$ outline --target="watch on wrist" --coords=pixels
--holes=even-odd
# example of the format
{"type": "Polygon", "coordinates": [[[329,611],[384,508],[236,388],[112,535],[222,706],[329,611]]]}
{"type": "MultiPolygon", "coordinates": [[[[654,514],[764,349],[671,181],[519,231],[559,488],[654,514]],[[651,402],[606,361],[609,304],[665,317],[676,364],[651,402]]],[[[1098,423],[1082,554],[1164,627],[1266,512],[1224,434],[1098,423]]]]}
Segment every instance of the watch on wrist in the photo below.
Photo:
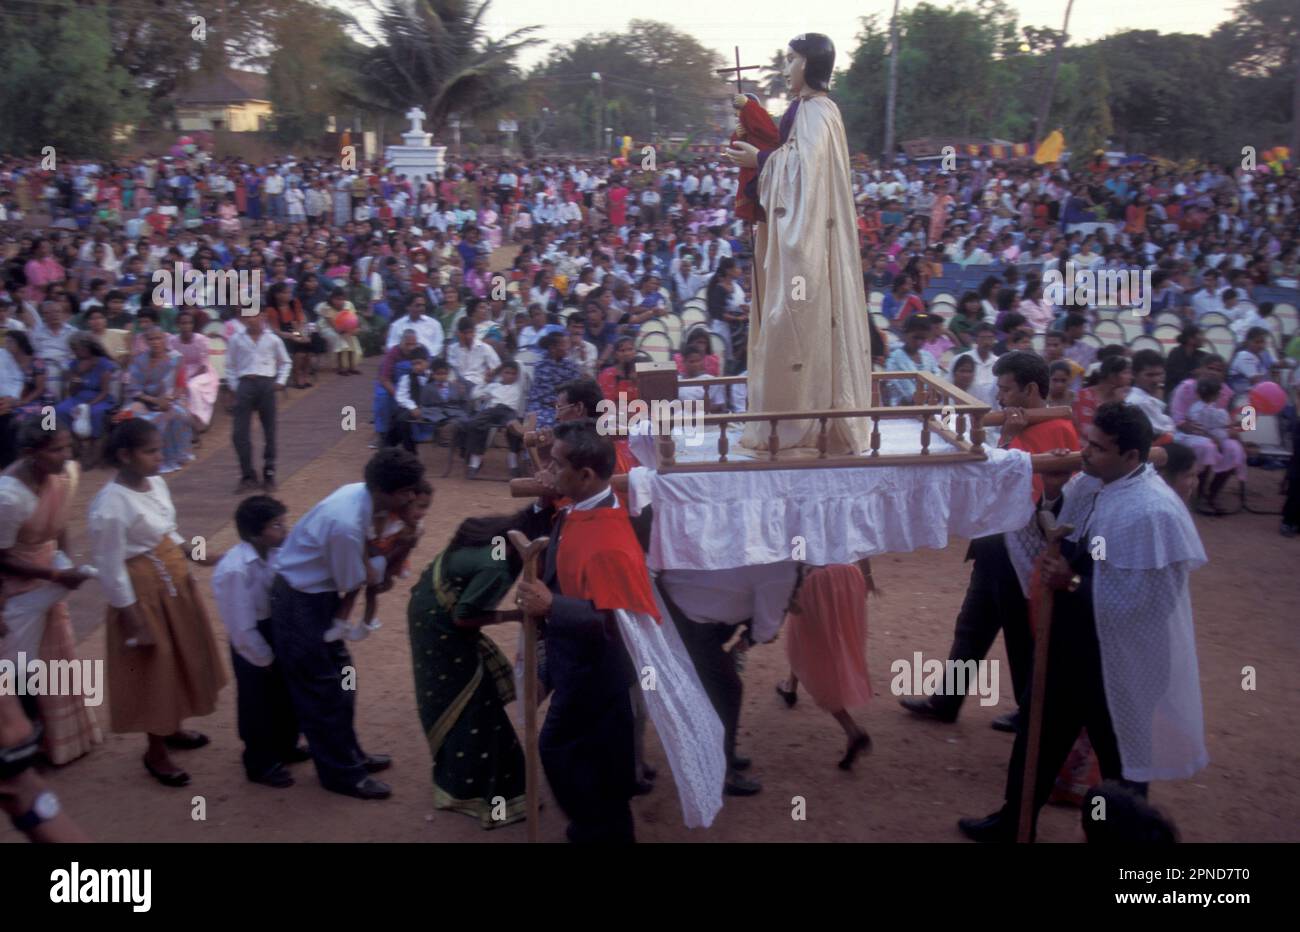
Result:
{"type": "Polygon", "coordinates": [[[1067,586],[1067,591],[1072,593],[1077,591],[1082,584],[1083,580],[1081,576],[1075,573],[1070,580],[1067,586]]]}
{"type": "Polygon", "coordinates": [[[29,810],[22,815],[11,818],[13,823],[19,831],[28,832],[40,825],[53,819],[61,813],[61,806],[57,797],[53,791],[46,790],[38,794],[29,810]]]}

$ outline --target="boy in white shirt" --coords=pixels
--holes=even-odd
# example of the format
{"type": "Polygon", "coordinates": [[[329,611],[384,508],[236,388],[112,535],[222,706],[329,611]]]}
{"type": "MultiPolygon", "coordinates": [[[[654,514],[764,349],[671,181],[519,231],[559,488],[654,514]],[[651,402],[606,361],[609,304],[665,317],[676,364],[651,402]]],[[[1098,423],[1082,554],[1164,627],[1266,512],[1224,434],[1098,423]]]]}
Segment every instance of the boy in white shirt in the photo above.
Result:
{"type": "Polygon", "coordinates": [[[285,506],[273,497],[258,495],[244,499],[235,511],[235,523],[242,541],[218,560],[211,582],[218,613],[229,637],[233,670],[237,681],[237,721],[239,734],[244,743],[243,762],[248,780],[275,788],[287,788],[295,782],[285,765],[310,759],[309,753],[298,747],[299,726],[283,673],[270,645],[270,589],[275,574],[270,562],[287,535],[285,506]]]}

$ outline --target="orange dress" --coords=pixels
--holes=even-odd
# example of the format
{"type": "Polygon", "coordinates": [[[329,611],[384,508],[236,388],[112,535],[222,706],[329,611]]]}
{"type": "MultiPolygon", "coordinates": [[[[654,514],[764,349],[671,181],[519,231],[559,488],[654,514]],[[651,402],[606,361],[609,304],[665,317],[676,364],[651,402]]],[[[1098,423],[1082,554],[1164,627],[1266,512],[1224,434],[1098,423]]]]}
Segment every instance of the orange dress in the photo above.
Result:
{"type": "MultiPolygon", "coordinates": [[[[68,462],[62,475],[48,477],[36,500],[35,510],[18,525],[14,543],[6,549],[13,557],[44,567],[53,566],[59,538],[69,521],[69,511],[79,482],[79,470],[76,462],[68,462]]],[[[104,740],[92,710],[80,695],[37,696],[39,715],[44,725],[43,750],[53,764],[63,764],[82,756],[104,740]]],[[[47,611],[39,644],[39,658],[46,662],[77,660],[76,640],[65,600],[60,600],[47,611]]],[[[11,598],[49,584],[44,580],[5,575],[3,579],[4,596],[11,598]]],[[[31,490],[22,484],[20,490],[11,488],[0,500],[13,503],[31,490]]],[[[8,522],[11,517],[6,506],[0,514],[0,521],[8,522]]],[[[21,481],[11,476],[5,483],[21,481]]]]}
{"type": "Polygon", "coordinates": [[[787,654],[791,670],[819,708],[832,713],[866,706],[872,696],[866,661],[867,617],[867,594],[865,581],[857,566],[840,564],[813,569],[806,576],[797,596],[799,612],[787,615],[785,629],[787,654]]]}

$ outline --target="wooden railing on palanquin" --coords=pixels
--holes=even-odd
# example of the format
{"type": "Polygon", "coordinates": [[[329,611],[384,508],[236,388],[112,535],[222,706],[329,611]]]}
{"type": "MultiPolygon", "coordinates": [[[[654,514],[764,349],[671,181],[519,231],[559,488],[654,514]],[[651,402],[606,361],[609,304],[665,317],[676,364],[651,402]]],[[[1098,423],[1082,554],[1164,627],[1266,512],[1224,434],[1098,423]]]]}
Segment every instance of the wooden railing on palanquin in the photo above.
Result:
{"type": "MultiPolygon", "coordinates": [[[[992,406],[927,372],[872,372],[873,405],[869,408],[774,412],[719,413],[703,415],[703,426],[718,426],[717,461],[677,462],[675,443],[670,430],[656,424],[658,467],[660,473],[738,470],[884,466],[965,462],[985,460],[983,420],[992,406]],[[871,420],[870,448],[858,455],[830,455],[828,450],[831,421],[854,418],[871,420]],[[761,422],[771,425],[765,458],[731,459],[728,425],[761,422]],[[817,455],[781,458],[782,451],[776,425],[783,421],[817,421],[817,455]],[[919,451],[900,454],[881,453],[880,422],[886,420],[912,420],[920,422],[919,451]],[[892,407],[880,403],[881,382],[892,378],[916,382],[920,404],[892,407]],[[937,434],[957,449],[948,451],[932,451],[931,440],[937,434]]],[[[651,405],[678,399],[679,378],[674,365],[645,363],[638,365],[638,393],[641,400],[651,405]]],[[[713,386],[745,383],[745,376],[691,378],[680,384],[707,389],[713,386]]]]}

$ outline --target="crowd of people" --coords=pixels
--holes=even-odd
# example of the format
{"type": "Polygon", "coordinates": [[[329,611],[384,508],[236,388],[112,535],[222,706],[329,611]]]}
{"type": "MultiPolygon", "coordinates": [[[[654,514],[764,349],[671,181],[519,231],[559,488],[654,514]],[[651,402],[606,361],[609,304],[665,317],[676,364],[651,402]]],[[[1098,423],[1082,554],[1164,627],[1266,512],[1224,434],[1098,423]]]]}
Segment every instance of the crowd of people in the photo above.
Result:
{"type": "MultiPolygon", "coordinates": [[[[508,467],[521,475],[522,438],[529,427],[555,428],[545,497],[518,515],[469,519],[419,578],[409,604],[420,712],[434,761],[435,803],[479,818],[487,828],[522,817],[522,754],[503,705],[514,695],[509,666],[481,626],[520,619],[495,607],[522,571],[515,557],[487,552],[507,529],[537,537],[556,515],[603,512],[572,523],[570,561],[588,559],[607,534],[619,539],[627,579],[638,579],[609,479],[626,465],[627,450],[601,436],[591,423],[599,400],[636,396],[635,362],[654,351],[674,359],[684,380],[745,373],[752,257],[745,224],[735,218],[736,174],[709,158],[648,171],[580,159],[539,158],[453,165],[445,179],[421,184],[366,165],[351,172],[326,159],[286,159],[268,166],[211,158],[63,164],[56,172],[28,160],[0,160],[0,501],[6,524],[34,537],[0,540],[0,575],[8,592],[42,581],[73,589],[87,580],[81,570],[59,565],[77,446],[115,470],[88,513],[94,565],[107,594],[111,728],[146,735],[144,766],[160,783],[182,787],[191,781],[171,752],[207,745],[183,720],[210,714],[227,678],[194,581],[178,545],[178,519],[163,479],[193,460],[225,389],[240,468],[234,518],[242,543],[225,555],[212,579],[237,686],[244,765],[250,781],[286,788],[290,764],[312,758],[324,787],[369,800],[392,790],[375,777],[392,759],[362,751],[353,724],[355,693],[338,688],[336,672],[351,665],[345,642],[366,637],[380,596],[401,572],[432,504],[432,489],[413,450],[429,440],[454,444],[477,476],[495,432],[504,432],[508,467]],[[362,356],[380,356],[372,396],[373,454],[363,482],[341,487],[292,524],[275,498],[277,395],[359,373],[362,356]],[[206,292],[177,304],[159,298],[155,272],[235,272],[255,282],[257,302],[206,292]],[[250,425],[256,413],[265,439],[258,472],[250,425]],[[692,328],[651,324],[699,310],[692,328]],[[465,657],[482,673],[468,702],[465,657]],[[642,337],[680,333],[666,349],[642,337]]],[[[864,287],[882,316],[870,321],[875,366],[892,371],[929,371],[1009,411],[1005,442],[1033,433],[1017,419],[1025,409],[1067,405],[1071,437],[1043,435],[1021,449],[1085,448],[1085,471],[1101,485],[1148,483],[1148,450],[1166,448],[1164,478],[1173,487],[1190,476],[1204,513],[1220,514],[1223,485],[1247,466],[1235,411],[1265,382],[1281,382],[1293,424],[1300,337],[1275,327],[1275,304],[1252,296],[1261,288],[1295,288],[1300,279],[1300,180],[1284,175],[1098,164],[1075,174],[1055,167],[971,163],[956,173],[909,166],[854,174],[864,287]],[[1151,272],[1152,312],[1177,315],[1179,345],[1169,353],[1104,343],[1093,336],[1105,309],[1045,301],[1044,276],[1067,268],[1151,272]],[[1209,313],[1227,320],[1239,342],[1229,358],[1204,351],[1201,323],[1209,313]],[[951,308],[927,294],[954,267],[981,272],[951,308]]],[[[644,711],[620,645],[615,610],[657,612],[637,581],[622,601],[576,592],[561,553],[549,551],[539,581],[519,587],[520,611],[552,618],[546,685],[554,692],[541,750],[572,840],[631,840],[630,797],[653,789],[654,773],[643,761],[644,711]]],[[[801,685],[845,730],[844,770],[871,740],[850,715],[871,693],[865,676],[865,597],[874,588],[870,566],[814,568],[724,612],[700,612],[688,585],[659,586],[723,731],[726,793],[752,796],[761,786],[736,748],[744,650],[772,637],[784,617],[792,676],[779,688],[792,704],[801,685]],[[755,637],[754,620],[775,616],[771,635],[755,637]]],[[[1006,542],[975,542],[971,593],[958,621],[954,658],[981,657],[1001,626],[1009,653],[1025,657],[1029,612],[1006,542]]],[[[1051,720],[1051,778],[1083,726],[1103,778],[1131,779],[1117,748],[1134,738],[1110,733],[1103,696],[1051,720]]],[[[57,764],[86,752],[99,739],[93,718],[29,707],[33,731],[0,706],[9,746],[39,746],[57,764]]],[[[74,642],[53,608],[32,622],[37,647],[51,658],[76,656],[74,642]]],[[[1173,586],[1185,595],[1186,566],[1204,559],[1181,517],[1173,586]]],[[[965,826],[977,838],[1004,838],[1020,792],[1008,782],[1007,809],[984,824],[965,826]]],[[[1042,585],[1077,590],[1083,563],[1047,564],[1042,585]]],[[[1293,467],[1281,531],[1300,528],[1300,483],[1293,467]]],[[[710,409],[742,410],[745,393],[696,389],[710,409]]],[[[886,382],[884,403],[904,404],[914,384],[886,382]]],[[[1066,485],[1069,507],[1083,495],[1101,502],[1099,486],[1066,485]]],[[[923,703],[911,709],[950,722],[955,708],[923,703]]],[[[1103,635],[1077,647],[1091,658],[1108,649],[1103,635]]],[[[1071,618],[1095,610],[1057,599],[1071,618]]],[[[1062,490],[1035,485],[1040,505],[1062,490]]]]}

